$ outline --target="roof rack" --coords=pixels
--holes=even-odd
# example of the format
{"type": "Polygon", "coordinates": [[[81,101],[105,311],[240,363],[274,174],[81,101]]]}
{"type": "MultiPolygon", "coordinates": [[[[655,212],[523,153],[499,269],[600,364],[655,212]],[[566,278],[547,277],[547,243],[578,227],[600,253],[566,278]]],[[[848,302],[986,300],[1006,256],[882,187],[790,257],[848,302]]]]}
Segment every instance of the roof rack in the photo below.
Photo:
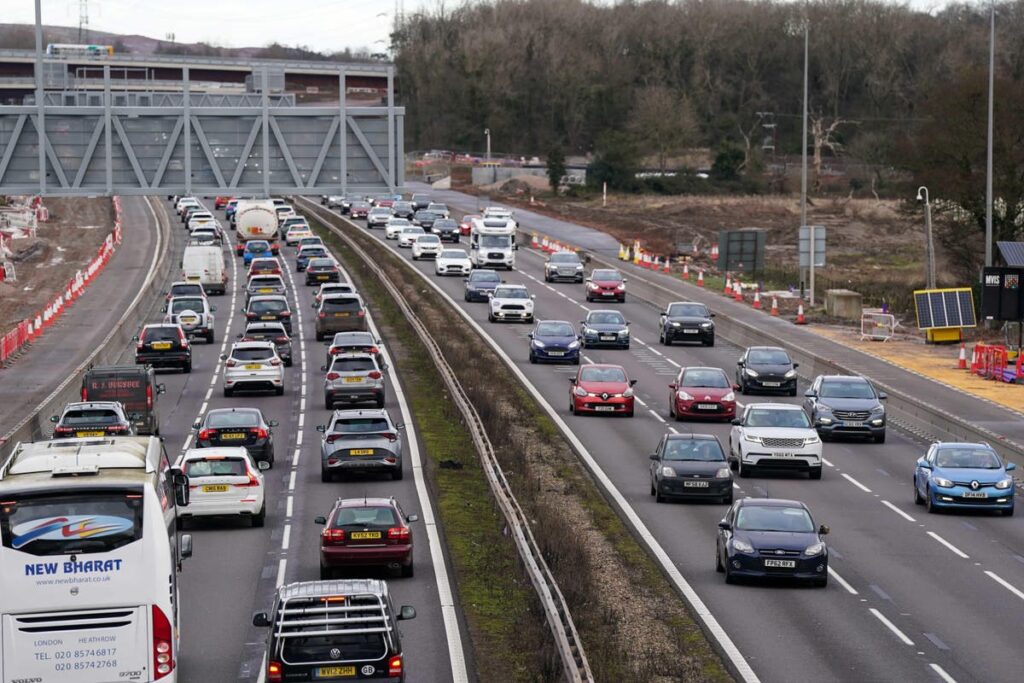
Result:
{"type": "Polygon", "coordinates": [[[275,639],[318,637],[348,634],[381,634],[390,644],[392,640],[392,628],[383,596],[371,593],[339,595],[302,595],[282,598],[275,615],[273,626],[275,639]]]}

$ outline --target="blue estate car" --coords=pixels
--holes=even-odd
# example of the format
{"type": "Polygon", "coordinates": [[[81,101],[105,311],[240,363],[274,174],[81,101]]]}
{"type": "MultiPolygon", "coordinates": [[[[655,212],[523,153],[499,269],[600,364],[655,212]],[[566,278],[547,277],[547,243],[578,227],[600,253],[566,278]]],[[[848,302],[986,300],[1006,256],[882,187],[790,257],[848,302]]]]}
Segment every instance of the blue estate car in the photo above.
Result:
{"type": "Polygon", "coordinates": [[[990,445],[982,443],[936,443],[931,446],[925,456],[917,461],[914,476],[914,498],[916,504],[924,504],[930,513],[942,509],[988,509],[1001,511],[1005,516],[1013,516],[1015,483],[1009,473],[1016,469],[1013,463],[1005,464],[990,445]]]}
{"type": "Polygon", "coordinates": [[[534,363],[543,361],[562,362],[567,362],[578,365],[580,361],[580,340],[570,323],[566,321],[551,320],[538,322],[534,330],[529,334],[530,342],[529,362],[534,363]]]}

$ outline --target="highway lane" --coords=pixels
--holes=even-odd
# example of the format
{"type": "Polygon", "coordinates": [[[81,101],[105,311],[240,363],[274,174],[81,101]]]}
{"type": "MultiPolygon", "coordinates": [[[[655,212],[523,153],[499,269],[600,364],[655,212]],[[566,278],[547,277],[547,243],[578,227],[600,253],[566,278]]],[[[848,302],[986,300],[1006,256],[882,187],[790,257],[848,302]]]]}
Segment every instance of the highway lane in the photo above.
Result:
{"type": "MultiPolygon", "coordinates": [[[[711,566],[715,526],[725,507],[710,505],[655,505],[648,495],[646,454],[666,428],[668,383],[678,364],[718,365],[731,375],[740,351],[721,342],[714,348],[656,346],[657,310],[635,299],[622,306],[637,338],[656,345],[635,344],[630,351],[592,351],[587,355],[597,362],[621,362],[638,381],[638,395],[658,416],[641,411],[633,421],[567,416],[569,371],[531,366],[526,362],[526,326],[486,324],[486,306],[461,302],[462,282],[454,278],[438,283],[494,337],[570,424],[658,537],[765,680],[893,680],[936,680],[935,663],[959,681],[988,677],[998,681],[1014,675],[1014,625],[1022,613],[1018,596],[984,572],[991,571],[1014,587],[1024,585],[1020,548],[1020,525],[1011,519],[958,515],[927,516],[910,502],[909,475],[923,445],[892,429],[887,445],[834,442],[825,445],[825,456],[832,464],[821,483],[776,476],[737,481],[749,494],[799,498],[809,504],[819,520],[832,526],[833,567],[857,593],[853,595],[835,581],[827,591],[789,590],[725,586],[711,566]],[[928,531],[955,547],[968,546],[967,558],[959,557],[928,531]],[[882,617],[899,630],[906,642],[882,621],[882,617]]],[[[508,281],[525,283],[537,296],[538,316],[578,321],[585,310],[581,285],[544,285],[539,265],[542,259],[524,249],[518,253],[520,272],[503,275],[508,281]]],[[[707,430],[727,442],[728,426],[685,423],[671,428],[707,430]]],[[[750,396],[744,400],[801,400],[750,396]]],[[[420,263],[420,270],[432,269],[431,263],[420,263]]]]}
{"type": "MultiPolygon", "coordinates": [[[[210,297],[216,308],[216,343],[194,343],[193,373],[159,372],[168,392],[160,398],[163,436],[172,459],[192,442],[192,423],[210,409],[234,406],[255,406],[280,423],[274,431],[276,464],[266,473],[267,519],[265,528],[249,528],[244,521],[193,521],[188,532],[193,535],[195,551],[181,575],[182,625],[181,681],[190,682],[241,680],[254,681],[260,677],[265,631],[251,626],[252,612],[269,609],[275,587],[283,582],[318,579],[319,527],[313,523],[314,516],[327,513],[337,497],[395,495],[408,513],[422,513],[408,459],[404,481],[366,479],[342,483],[322,483],[319,479],[319,437],[315,425],[326,423],[329,415],[320,401],[324,346],[315,341],[311,311],[312,290],[295,277],[293,249],[281,248],[294,320],[295,365],[286,369],[285,395],[247,394],[223,397],[220,356],[244,329],[244,318],[239,311],[244,302],[244,266],[224,247],[231,282],[226,296],[210,297]]],[[[452,674],[441,602],[423,522],[414,524],[416,576],[405,580],[382,573],[370,575],[388,579],[396,604],[414,604],[419,616],[402,627],[408,681],[452,680],[452,674]]],[[[386,408],[397,418],[399,410],[391,377],[386,408]]]]}

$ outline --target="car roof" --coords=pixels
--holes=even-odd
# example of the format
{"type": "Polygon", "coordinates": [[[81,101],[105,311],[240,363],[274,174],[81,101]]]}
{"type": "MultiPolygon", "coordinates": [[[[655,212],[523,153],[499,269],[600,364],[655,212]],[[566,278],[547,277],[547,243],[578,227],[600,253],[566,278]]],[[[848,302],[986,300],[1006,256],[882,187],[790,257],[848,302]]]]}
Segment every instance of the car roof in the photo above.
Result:
{"type": "Polygon", "coordinates": [[[593,314],[598,313],[615,313],[620,315],[624,318],[625,317],[620,310],[614,309],[590,309],[587,314],[588,317],[593,314]]]}
{"type": "Polygon", "coordinates": [[[173,281],[170,286],[172,287],[182,285],[194,286],[202,288],[201,284],[196,282],[182,281],[173,281]]]}
{"type": "Polygon", "coordinates": [[[826,381],[857,381],[869,383],[868,379],[864,377],[856,375],[822,375],[819,379],[826,381]]]}
{"type": "Polygon", "coordinates": [[[936,442],[935,447],[939,449],[954,448],[965,448],[965,447],[986,449],[994,452],[994,448],[989,444],[981,442],[936,442]]]}
{"type": "Polygon", "coordinates": [[[761,409],[778,410],[801,411],[803,410],[802,406],[794,404],[763,402],[759,402],[757,403],[751,403],[747,405],[748,409],[761,409]]]}
{"type": "Polygon", "coordinates": [[[670,307],[674,305],[684,304],[685,305],[698,305],[702,306],[706,308],[707,307],[705,303],[694,301],[687,300],[683,301],[674,301],[669,303],[668,306],[670,307]]]}
{"type": "Polygon", "coordinates": [[[362,302],[360,295],[355,292],[326,292],[322,298],[322,301],[332,301],[356,299],[362,302]]]}
{"type": "Polygon", "coordinates": [[[782,351],[788,353],[784,348],[777,346],[751,346],[747,348],[748,351],[757,350],[767,350],[782,351]]]}
{"type": "Polygon", "coordinates": [[[698,371],[716,371],[724,373],[723,369],[719,367],[707,366],[684,366],[682,369],[683,372],[691,370],[698,371]]]}
{"type": "Polygon", "coordinates": [[[349,359],[367,359],[376,360],[376,355],[360,351],[353,351],[339,354],[332,356],[332,362],[342,359],[348,360],[349,359]]]}
{"type": "Polygon", "coordinates": [[[180,330],[182,329],[180,324],[172,323],[152,323],[144,325],[143,330],[153,329],[160,328],[172,328],[180,330]]]}
{"type": "Polygon", "coordinates": [[[376,408],[372,409],[354,409],[334,410],[332,416],[333,419],[344,419],[360,417],[384,417],[390,419],[390,415],[386,409],[382,408],[376,408]]]}
{"type": "Polygon", "coordinates": [[[280,322],[253,322],[246,325],[245,331],[259,331],[268,329],[272,329],[276,331],[284,331],[284,325],[280,322]]]}
{"type": "Polygon", "coordinates": [[[244,413],[248,412],[262,414],[260,409],[255,407],[246,406],[242,407],[230,407],[210,409],[207,413],[206,418],[213,414],[230,413],[237,413],[241,412],[244,413]]]}
{"type": "Polygon", "coordinates": [[[262,341],[239,341],[232,344],[232,351],[236,350],[257,349],[265,349],[276,350],[276,346],[272,342],[262,341]]]}
{"type": "Polygon", "coordinates": [[[519,283],[502,283],[501,288],[508,288],[527,289],[526,285],[519,283]]]}
{"type": "Polygon", "coordinates": [[[71,402],[66,404],[63,409],[65,412],[72,409],[122,409],[123,407],[120,402],[110,401],[89,401],[85,402],[71,402]]]}
{"type": "Polygon", "coordinates": [[[86,374],[148,374],[150,369],[141,365],[107,365],[103,366],[96,366],[90,367],[86,370],[86,374]]]}
{"type": "Polygon", "coordinates": [[[738,501],[740,506],[778,507],[798,507],[807,510],[807,506],[802,502],[794,500],[786,499],[760,498],[745,497],[738,501]]]}
{"type": "Polygon", "coordinates": [[[580,371],[590,368],[612,368],[625,370],[622,365],[612,364],[598,364],[588,364],[581,367],[580,371]]]}
{"type": "Polygon", "coordinates": [[[687,440],[718,441],[717,437],[711,434],[682,433],[676,434],[670,432],[667,436],[668,440],[687,440]]]}
{"type": "Polygon", "coordinates": [[[396,505],[394,498],[377,497],[361,497],[359,498],[338,499],[335,504],[335,508],[340,508],[380,506],[384,506],[395,507],[396,505]]]}
{"type": "Polygon", "coordinates": [[[267,294],[263,295],[257,295],[250,298],[250,303],[260,301],[275,300],[285,301],[287,304],[287,297],[283,295],[267,294]]]}
{"type": "Polygon", "coordinates": [[[203,459],[211,457],[245,457],[249,456],[248,450],[244,447],[239,446],[235,447],[219,447],[191,448],[185,451],[180,457],[181,460],[203,459]]]}
{"type": "Polygon", "coordinates": [[[334,340],[341,338],[358,337],[368,337],[375,340],[373,333],[366,331],[348,331],[346,332],[341,332],[335,333],[334,340]]]}

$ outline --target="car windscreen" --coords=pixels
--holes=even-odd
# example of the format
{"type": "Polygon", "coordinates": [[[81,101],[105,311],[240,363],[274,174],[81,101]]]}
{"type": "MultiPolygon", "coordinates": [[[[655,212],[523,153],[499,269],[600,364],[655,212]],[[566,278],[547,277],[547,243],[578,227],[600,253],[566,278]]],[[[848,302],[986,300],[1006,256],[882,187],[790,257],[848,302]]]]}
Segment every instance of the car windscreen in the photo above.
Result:
{"type": "Polygon", "coordinates": [[[196,459],[186,461],[184,469],[187,476],[192,477],[242,476],[246,476],[249,472],[245,462],[242,458],[230,458],[225,457],[213,459],[196,459]]]}
{"type": "Polygon", "coordinates": [[[749,351],[747,357],[747,362],[752,364],[765,365],[787,365],[791,363],[789,356],[785,351],[778,349],[756,349],[749,351]]]}
{"type": "Polygon", "coordinates": [[[270,250],[270,246],[268,242],[260,240],[255,241],[251,241],[247,242],[246,246],[246,250],[252,252],[262,252],[270,250]]]}
{"type": "Polygon", "coordinates": [[[480,246],[487,248],[504,248],[509,246],[511,242],[511,237],[506,235],[484,235],[480,237],[480,246]]]}
{"type": "Polygon", "coordinates": [[[475,271],[470,276],[470,281],[476,283],[491,283],[500,282],[501,280],[497,273],[493,272],[487,272],[475,271]]]}
{"type": "Polygon", "coordinates": [[[730,386],[729,382],[722,371],[713,369],[705,370],[694,370],[685,370],[681,384],[684,387],[726,388],[730,386]]]}
{"type": "Polygon", "coordinates": [[[725,462],[725,457],[720,445],[716,440],[678,439],[669,439],[662,455],[662,460],[712,462],[725,462]]]}
{"type": "Polygon", "coordinates": [[[823,398],[874,399],[875,395],[874,391],[870,384],[864,381],[824,380],[821,385],[819,395],[823,398]]]}
{"type": "Polygon", "coordinates": [[[813,523],[808,513],[804,509],[795,507],[755,506],[742,506],[738,512],[735,525],[737,529],[749,531],[772,531],[806,533],[814,531],[813,523]]]}
{"type": "Polygon", "coordinates": [[[298,257],[308,259],[315,257],[325,257],[328,255],[325,249],[321,247],[304,247],[299,251],[298,257]]]}
{"type": "Polygon", "coordinates": [[[116,411],[109,409],[73,409],[65,412],[61,419],[61,424],[65,426],[95,425],[99,426],[116,425],[121,423],[121,419],[116,411]]]}
{"type": "Polygon", "coordinates": [[[169,293],[172,298],[190,295],[200,295],[202,292],[202,286],[197,284],[175,284],[170,288],[169,293]]]}
{"type": "Polygon", "coordinates": [[[325,312],[345,312],[343,311],[354,312],[360,310],[361,306],[359,299],[353,298],[324,298],[321,310],[325,312]]]}
{"type": "Polygon", "coordinates": [[[28,496],[5,494],[6,501],[0,502],[0,535],[4,547],[37,556],[60,556],[78,554],[106,553],[143,538],[143,493],[141,489],[126,489],[119,491],[87,492],[70,494],[59,492],[28,496]]]}
{"type": "Polygon", "coordinates": [[[332,371],[339,372],[362,372],[371,371],[376,369],[376,365],[371,358],[336,358],[331,368],[332,371]]]}
{"type": "Polygon", "coordinates": [[[697,304],[672,304],[668,310],[669,317],[691,317],[702,318],[707,317],[707,310],[703,305],[697,304]]]}
{"type": "Polygon", "coordinates": [[[254,277],[250,279],[249,285],[251,289],[268,288],[272,288],[274,287],[282,289],[284,288],[283,282],[280,277],[254,277]]]}
{"type": "Polygon", "coordinates": [[[210,428],[215,428],[258,427],[260,423],[259,416],[255,411],[240,411],[213,412],[209,414],[205,422],[205,427],[210,428]]]}
{"type": "Polygon", "coordinates": [[[597,281],[622,281],[622,276],[617,270],[594,270],[591,276],[591,279],[597,281]]]}
{"type": "Polygon", "coordinates": [[[393,227],[410,227],[410,223],[407,219],[403,218],[393,218],[389,220],[388,224],[393,227]]]}
{"type": "Polygon", "coordinates": [[[352,285],[345,283],[333,283],[335,284],[322,285],[318,293],[319,297],[323,297],[331,294],[352,293],[352,285]]]}
{"type": "Polygon", "coordinates": [[[421,221],[425,220],[428,221],[435,221],[440,217],[429,211],[424,211],[420,210],[422,211],[417,211],[414,215],[414,219],[421,221]]]}
{"type": "Polygon", "coordinates": [[[437,203],[432,203],[428,205],[427,210],[435,213],[442,214],[447,211],[447,206],[443,204],[437,203]]]}
{"type": "Polygon", "coordinates": [[[581,263],[577,255],[573,253],[558,253],[560,254],[555,254],[550,257],[550,262],[558,264],[574,264],[581,263]]]}
{"type": "Polygon", "coordinates": [[[529,299],[529,294],[527,290],[520,288],[505,288],[499,287],[495,289],[494,297],[500,299],[529,299]]]}
{"type": "Polygon", "coordinates": [[[745,426],[750,427],[795,428],[809,428],[810,424],[806,415],[802,410],[788,409],[782,410],[752,409],[747,413],[745,426]]]}
{"type": "Polygon", "coordinates": [[[353,527],[388,528],[398,525],[394,509],[389,506],[371,506],[369,507],[343,507],[338,510],[332,523],[333,527],[353,527]]]}
{"type": "Polygon", "coordinates": [[[304,247],[310,245],[322,245],[322,239],[318,237],[314,236],[312,237],[307,237],[301,238],[299,242],[299,246],[300,250],[304,247]]]}
{"type": "Polygon", "coordinates": [[[288,303],[284,300],[272,299],[266,300],[254,300],[250,302],[249,311],[255,313],[278,313],[288,310],[288,303]]]}
{"type": "Polygon", "coordinates": [[[936,463],[939,467],[950,468],[993,469],[999,469],[1003,466],[1002,462],[996,454],[986,449],[968,448],[941,448],[936,455],[936,463]]]}
{"type": "Polygon", "coordinates": [[[583,369],[580,374],[580,380],[586,382],[617,382],[622,383],[626,382],[626,376],[624,372],[621,368],[602,367],[588,367],[583,369]]]}
{"type": "Polygon", "coordinates": [[[458,224],[456,221],[449,219],[441,219],[434,222],[434,227],[439,230],[454,230],[458,229],[458,224]]]}
{"type": "Polygon", "coordinates": [[[204,312],[204,300],[199,298],[177,298],[171,301],[170,313],[176,314],[188,310],[198,313],[204,312]]]}
{"type": "Polygon", "coordinates": [[[435,245],[440,243],[440,239],[435,235],[422,235],[417,239],[417,243],[422,244],[431,244],[435,245]]]}
{"type": "Polygon", "coordinates": [[[408,228],[403,228],[402,233],[404,235],[424,235],[425,231],[419,227],[406,227],[408,228]]]}
{"type": "Polygon", "coordinates": [[[376,341],[372,334],[367,332],[346,332],[336,334],[332,341],[332,346],[347,346],[360,345],[371,346],[376,344],[376,341]]]}
{"type": "Polygon", "coordinates": [[[141,338],[144,342],[163,341],[173,341],[177,342],[181,339],[179,328],[166,326],[160,327],[150,327],[145,329],[141,338]]]}
{"type": "Polygon", "coordinates": [[[469,258],[463,250],[446,250],[441,253],[440,258],[444,259],[461,260],[465,260],[469,258]]]}
{"type": "Polygon", "coordinates": [[[625,318],[620,314],[616,312],[594,312],[587,317],[587,322],[591,324],[610,324],[625,325],[625,318]]]}
{"type": "Polygon", "coordinates": [[[315,270],[318,269],[329,269],[334,267],[334,260],[330,258],[324,258],[314,258],[309,261],[307,268],[315,270]]]}
{"type": "Polygon", "coordinates": [[[259,361],[272,359],[276,353],[272,349],[260,348],[247,348],[243,349],[233,349],[231,357],[238,361],[259,361]]]}
{"type": "Polygon", "coordinates": [[[337,420],[332,427],[332,431],[346,433],[381,433],[389,431],[390,428],[387,420],[380,418],[347,418],[337,420]]]}
{"type": "Polygon", "coordinates": [[[570,337],[575,335],[573,328],[567,323],[542,323],[538,325],[535,336],[542,337],[570,337]]]}

